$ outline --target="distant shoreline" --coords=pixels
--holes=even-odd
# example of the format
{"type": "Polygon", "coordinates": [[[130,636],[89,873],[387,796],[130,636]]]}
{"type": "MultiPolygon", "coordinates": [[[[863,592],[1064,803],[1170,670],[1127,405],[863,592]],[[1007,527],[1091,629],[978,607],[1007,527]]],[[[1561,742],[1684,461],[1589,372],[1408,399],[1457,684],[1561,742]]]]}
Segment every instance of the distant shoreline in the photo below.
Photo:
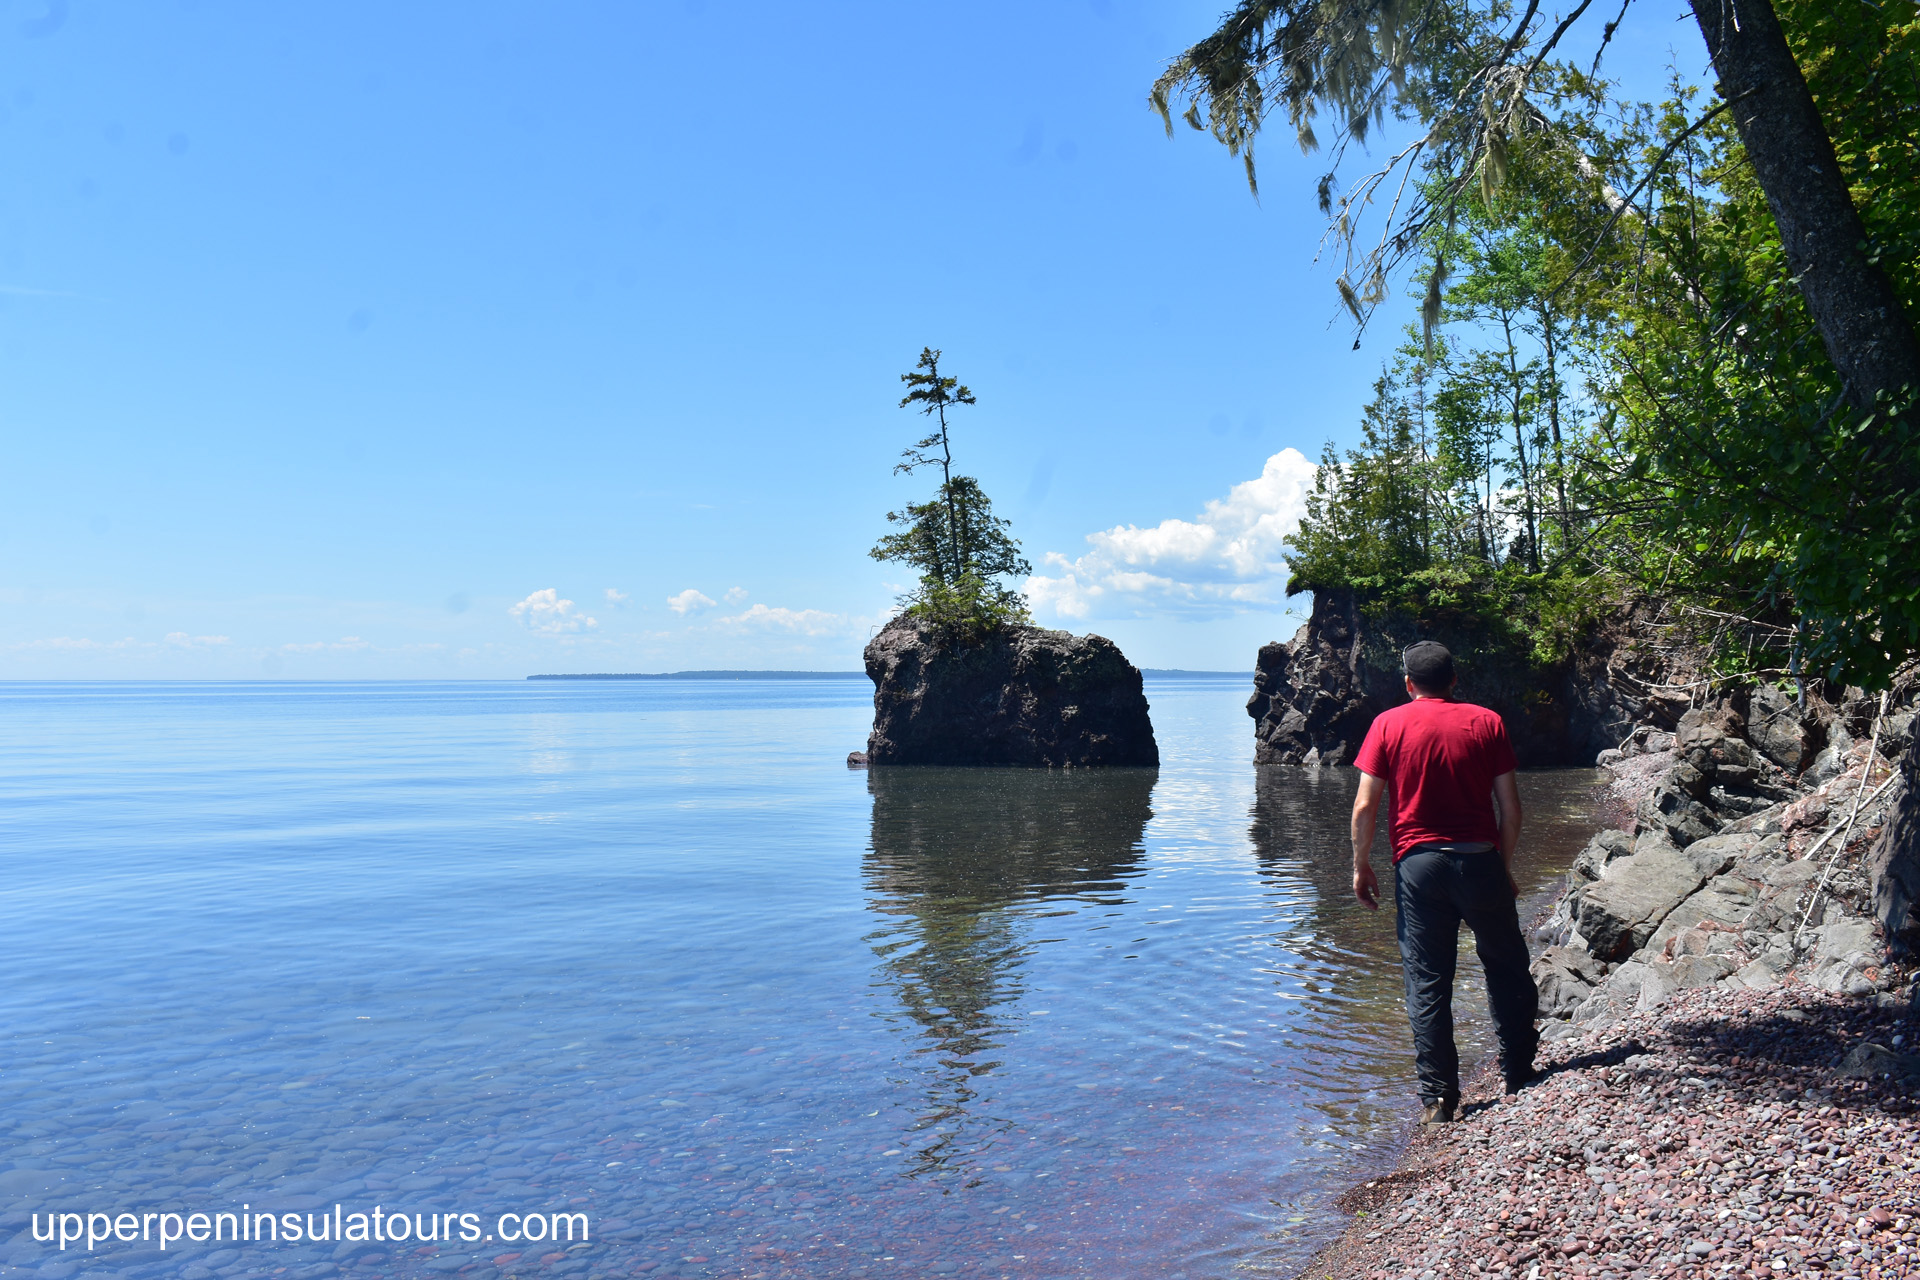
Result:
{"type": "MultiPolygon", "coordinates": [[[[528,681],[552,680],[593,681],[660,680],[867,680],[865,672],[758,670],[707,670],[658,673],[569,673],[528,675],[528,681]]],[[[1252,679],[1253,672],[1208,671],[1177,669],[1142,669],[1142,676],[1164,679],[1252,679]]]]}

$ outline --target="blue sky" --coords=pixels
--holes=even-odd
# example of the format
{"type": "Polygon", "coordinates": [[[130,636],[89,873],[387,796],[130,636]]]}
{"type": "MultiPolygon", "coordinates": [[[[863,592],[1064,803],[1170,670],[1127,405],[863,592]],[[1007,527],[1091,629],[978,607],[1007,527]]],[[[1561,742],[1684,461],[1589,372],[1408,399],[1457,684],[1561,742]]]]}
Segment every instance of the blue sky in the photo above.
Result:
{"type": "MultiPolygon", "coordinates": [[[[1183,128],[1170,143],[1144,102],[1159,67],[1217,19],[1220,1],[961,5],[637,3],[326,5],[33,0],[0,5],[0,346],[9,483],[0,518],[0,677],[516,677],[535,671],[774,667],[851,670],[906,578],[866,557],[887,512],[928,487],[889,468],[922,423],[897,407],[900,374],[931,344],[981,402],[956,420],[958,461],[994,498],[1038,567],[1037,620],[1112,635],[1139,665],[1249,670],[1258,644],[1289,635],[1277,541],[1323,441],[1348,438],[1386,349],[1385,329],[1357,352],[1313,251],[1322,227],[1309,188],[1317,167],[1273,139],[1257,204],[1222,149],[1183,128]]],[[[1663,19],[1637,31],[1620,56],[1655,64],[1676,29],[1663,19]]]]}

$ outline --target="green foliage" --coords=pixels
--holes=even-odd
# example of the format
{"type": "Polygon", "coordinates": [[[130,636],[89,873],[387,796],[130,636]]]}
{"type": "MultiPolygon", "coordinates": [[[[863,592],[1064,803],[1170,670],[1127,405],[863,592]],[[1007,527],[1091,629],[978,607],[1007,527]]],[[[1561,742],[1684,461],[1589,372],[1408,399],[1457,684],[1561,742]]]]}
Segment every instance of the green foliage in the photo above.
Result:
{"type": "Polygon", "coordinates": [[[972,641],[1006,626],[1030,623],[1031,617],[1024,596],[1017,591],[975,574],[967,574],[951,583],[923,580],[919,589],[911,598],[909,612],[925,621],[944,636],[961,641],[972,641]]]}
{"type": "Polygon", "coordinates": [[[911,388],[899,403],[902,408],[918,406],[922,413],[938,417],[939,429],[903,453],[909,461],[896,467],[896,473],[906,472],[935,461],[927,451],[938,445],[942,450],[942,465],[950,464],[946,429],[945,410],[950,405],[974,405],[976,401],[969,389],[954,378],[940,375],[937,364],[943,352],[924,347],[914,370],[900,375],[900,380],[911,388]]]}
{"type": "Polygon", "coordinates": [[[972,393],[956,379],[939,374],[940,351],[925,348],[914,371],[901,375],[912,390],[900,403],[936,419],[936,428],[902,454],[905,460],[894,468],[896,475],[935,465],[941,467],[942,481],[932,498],[886,515],[896,530],[882,537],[869,553],[874,560],[907,564],[918,573],[918,585],[901,600],[907,610],[949,636],[968,640],[1006,625],[1030,621],[1024,596],[1000,579],[1030,576],[1032,569],[1008,531],[1011,521],[994,515],[991,502],[974,477],[953,474],[947,408],[976,403],[972,393]]]}
{"type": "Polygon", "coordinates": [[[1294,574],[1288,590],[1350,588],[1360,593],[1370,611],[1402,613],[1484,633],[1548,666],[1564,658],[1619,586],[1582,554],[1597,523],[1584,473],[1566,446],[1589,414],[1566,387],[1566,355],[1583,331],[1551,295],[1552,241],[1537,221],[1474,203],[1465,209],[1465,222],[1433,232],[1431,252],[1451,263],[1456,282],[1436,320],[1439,341],[1410,336],[1363,412],[1360,444],[1343,455],[1329,444],[1288,551],[1294,574]]]}
{"type": "Polygon", "coordinates": [[[1450,559],[1459,535],[1459,516],[1449,494],[1451,475],[1446,461],[1433,455],[1425,436],[1422,398],[1409,396],[1401,382],[1389,374],[1376,383],[1376,398],[1364,411],[1362,444],[1342,457],[1330,442],[1323,453],[1300,528],[1289,543],[1292,577],[1288,592],[1347,585],[1370,591],[1388,591],[1408,577],[1450,559]]]}
{"type": "MultiPolygon", "coordinates": [[[[1635,594],[1674,600],[1700,618],[1724,675],[1815,672],[1874,687],[1920,650],[1920,414],[1903,395],[1855,412],[1789,267],[1773,212],[1726,113],[1677,83],[1659,105],[1618,101],[1594,72],[1547,59],[1564,26],[1544,40],[1499,3],[1394,4],[1381,0],[1242,0],[1212,37],[1194,46],[1155,87],[1158,108],[1182,94],[1235,154],[1248,154],[1268,104],[1282,105],[1305,142],[1316,110],[1332,114],[1344,147],[1390,110],[1428,132],[1392,163],[1422,167],[1393,232],[1339,282],[1342,301],[1360,317],[1385,295],[1381,271],[1402,268],[1423,320],[1383,374],[1354,450],[1328,451],[1291,552],[1295,588],[1354,588],[1379,609],[1464,612],[1523,636],[1543,662],[1562,656],[1607,604],[1635,594]]],[[[1867,227],[1868,249],[1890,276],[1908,317],[1920,314],[1920,14],[1913,0],[1867,4],[1772,0],[1867,227]]],[[[1379,173],[1352,187],[1333,210],[1335,244],[1355,243],[1350,215],[1384,189],[1379,173]]]]}
{"type": "MultiPolygon", "coordinates": [[[[1785,656],[1853,683],[1880,684],[1920,643],[1920,497],[1903,480],[1920,460],[1920,436],[1906,404],[1886,402],[1870,417],[1852,412],[1788,268],[1771,212],[1730,126],[1719,124],[1691,138],[1653,185],[1657,209],[1646,228],[1647,250],[1616,306],[1610,395],[1620,417],[1608,458],[1619,481],[1641,495],[1638,528],[1684,564],[1688,579],[1797,634],[1802,652],[1785,656]]],[[[1911,112],[1920,88],[1920,32],[1912,5],[1834,6],[1807,0],[1781,0],[1775,5],[1823,115],[1871,238],[1910,314],[1920,299],[1914,268],[1920,257],[1920,164],[1911,112]]],[[[1677,97],[1661,116],[1656,141],[1678,135],[1685,103],[1677,97]]]]}

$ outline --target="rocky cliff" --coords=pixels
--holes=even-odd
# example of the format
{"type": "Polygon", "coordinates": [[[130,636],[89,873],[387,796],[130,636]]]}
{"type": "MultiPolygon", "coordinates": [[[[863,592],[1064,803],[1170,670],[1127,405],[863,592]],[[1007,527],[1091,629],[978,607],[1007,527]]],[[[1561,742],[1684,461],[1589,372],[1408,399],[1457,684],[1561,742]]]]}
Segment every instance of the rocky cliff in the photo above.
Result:
{"type": "Polygon", "coordinates": [[[1911,708],[1894,703],[1884,717],[1861,695],[1808,715],[1770,688],[1723,696],[1682,716],[1675,734],[1637,734],[1607,762],[1638,795],[1632,830],[1605,830],[1577,857],[1568,877],[1568,888],[1536,938],[1548,946],[1534,965],[1549,1039],[1603,1030],[1630,1013],[1659,1009],[1680,990],[1711,986],[1760,991],[1799,981],[1826,991],[1900,1003],[1916,936],[1911,912],[1920,875],[1920,839],[1901,776],[1912,779],[1911,708]]]}
{"type": "Polygon", "coordinates": [[[875,684],[875,718],[866,756],[870,765],[1153,766],[1159,761],[1140,674],[1109,639],[1025,626],[1008,627],[970,644],[945,640],[904,614],[888,624],[865,648],[865,669],[875,684]]]}
{"type": "Polygon", "coordinates": [[[1522,766],[1591,765],[1601,751],[1618,746],[1638,725],[1672,729],[1689,705],[1687,659],[1652,641],[1658,618],[1647,608],[1626,609],[1588,637],[1573,660],[1548,668],[1535,663],[1526,645],[1468,615],[1416,618],[1403,614],[1371,615],[1350,590],[1317,590],[1310,619],[1288,644],[1271,643],[1260,649],[1249,713],[1255,721],[1257,763],[1316,766],[1349,764],[1376,715],[1407,700],[1399,657],[1404,647],[1420,639],[1437,639],[1454,652],[1460,677],[1459,696],[1503,715],[1522,766]]]}
{"type": "Polygon", "coordinates": [[[1920,751],[1910,746],[1902,760],[1900,776],[1887,803],[1888,818],[1886,826],[1867,857],[1867,878],[1873,893],[1872,909],[1887,936],[1907,951],[1920,953],[1920,751]]]}

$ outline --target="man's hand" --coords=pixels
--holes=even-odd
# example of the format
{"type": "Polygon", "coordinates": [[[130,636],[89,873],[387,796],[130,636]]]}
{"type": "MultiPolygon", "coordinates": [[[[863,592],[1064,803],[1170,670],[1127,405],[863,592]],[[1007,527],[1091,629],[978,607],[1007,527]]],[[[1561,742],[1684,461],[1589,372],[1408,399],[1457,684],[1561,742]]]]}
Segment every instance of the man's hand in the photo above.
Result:
{"type": "Polygon", "coordinates": [[[1512,896],[1517,900],[1521,895],[1521,889],[1508,869],[1507,876],[1512,896]]]}
{"type": "Polygon", "coordinates": [[[1353,892],[1360,904],[1370,910],[1378,910],[1378,881],[1370,861],[1355,865],[1353,879],[1353,892]]]}
{"type": "Polygon", "coordinates": [[[1376,829],[1378,813],[1386,788],[1385,780],[1361,772],[1351,819],[1351,837],[1354,870],[1353,892],[1360,904],[1370,910],[1378,910],[1378,883],[1370,861],[1370,852],[1376,829]]]}

